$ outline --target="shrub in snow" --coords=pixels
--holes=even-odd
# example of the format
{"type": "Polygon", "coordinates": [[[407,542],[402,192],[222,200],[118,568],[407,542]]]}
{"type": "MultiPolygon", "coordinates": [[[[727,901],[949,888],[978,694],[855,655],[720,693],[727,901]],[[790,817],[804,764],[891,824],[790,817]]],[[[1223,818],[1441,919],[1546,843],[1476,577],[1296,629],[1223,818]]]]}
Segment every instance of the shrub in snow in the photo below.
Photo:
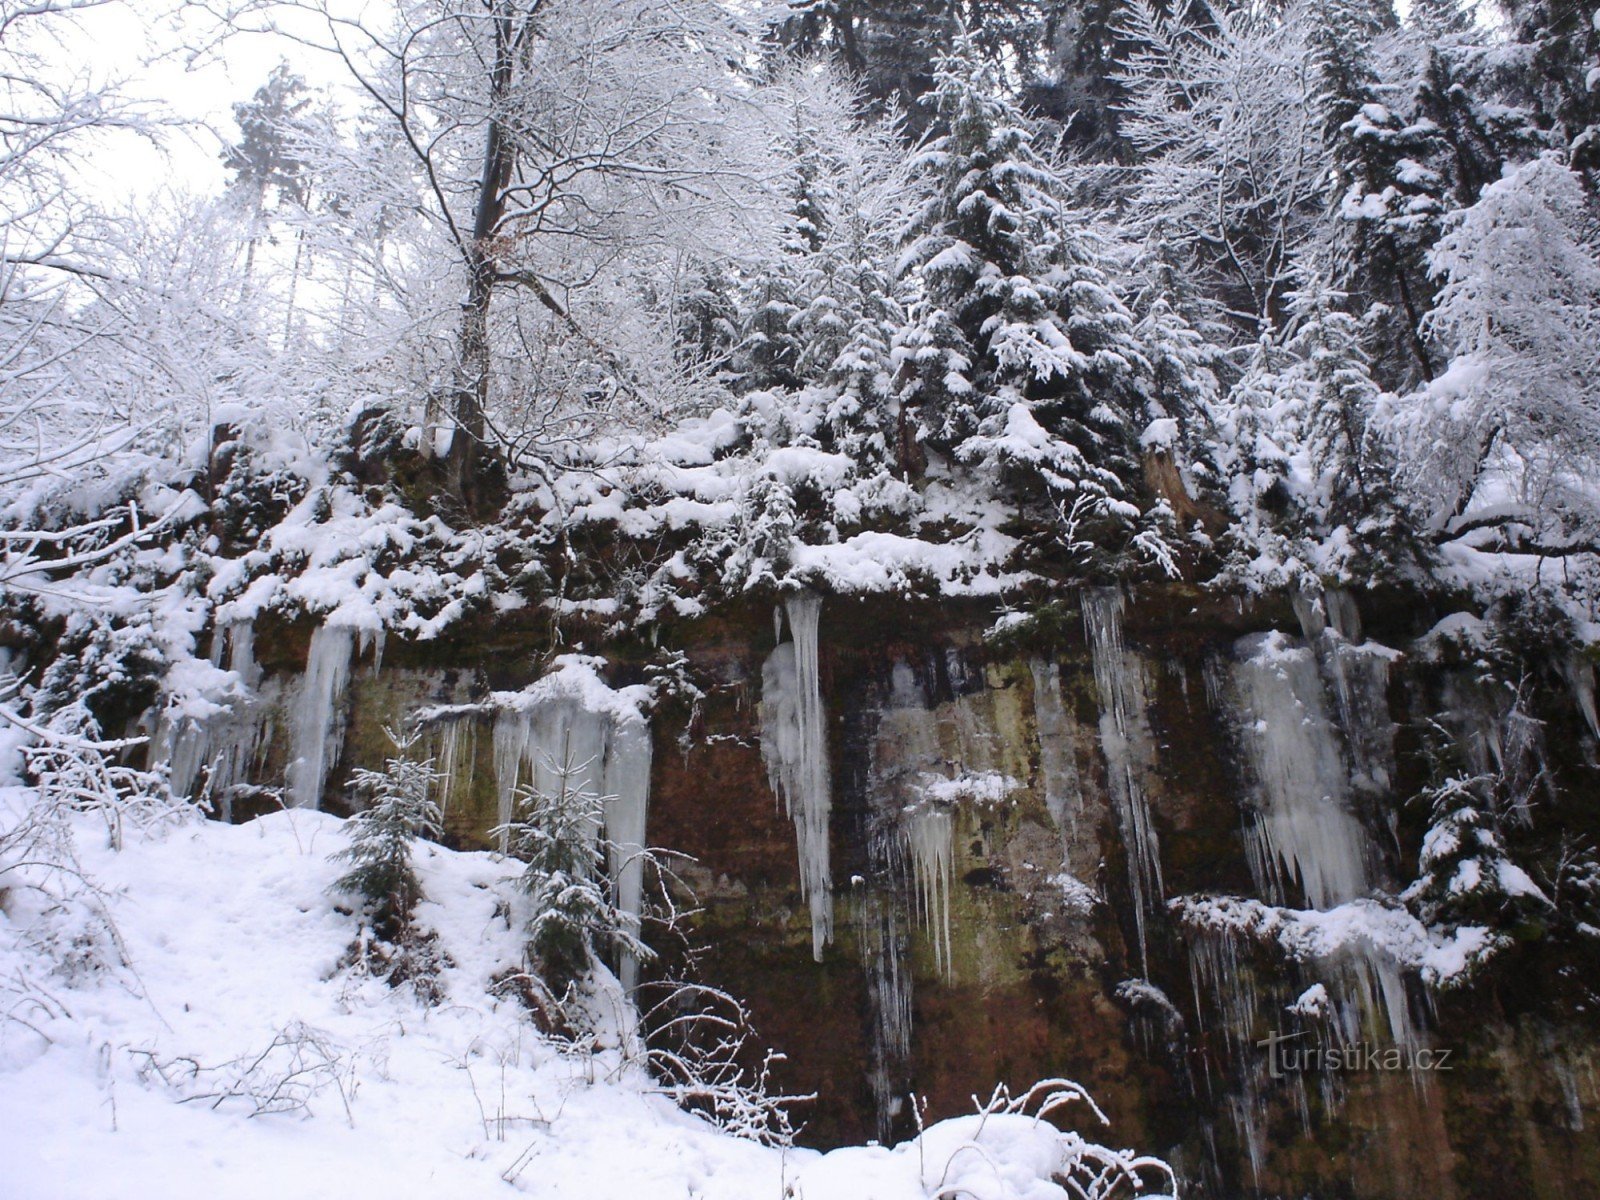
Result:
{"type": "Polygon", "coordinates": [[[867,1197],[924,1198],[928,1200],[1150,1200],[1177,1195],[1176,1176],[1162,1160],[1100,1145],[1071,1130],[1061,1130],[1048,1120],[1074,1103],[1086,1105],[1101,1125],[1109,1122],[1082,1086],[1064,1079],[1042,1081],[1017,1098],[1001,1085],[973,1115],[937,1122],[892,1150],[880,1147],[837,1150],[804,1168],[789,1193],[797,1200],[867,1197]]]}

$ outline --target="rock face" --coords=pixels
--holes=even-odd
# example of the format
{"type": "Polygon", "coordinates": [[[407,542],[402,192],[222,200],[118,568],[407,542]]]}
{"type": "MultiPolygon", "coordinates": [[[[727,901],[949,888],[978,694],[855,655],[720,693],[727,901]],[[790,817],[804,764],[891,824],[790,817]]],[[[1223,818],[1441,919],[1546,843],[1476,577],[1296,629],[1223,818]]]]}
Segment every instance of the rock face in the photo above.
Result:
{"type": "MultiPolygon", "coordinates": [[[[1412,878],[1427,814],[1401,802],[1423,785],[1419,738],[1433,719],[1498,746],[1494,704],[1476,701],[1471,672],[1405,652],[1434,616],[1370,605],[1366,631],[1344,595],[1254,606],[1174,587],[1130,597],[1108,590],[994,637],[990,610],[882,599],[820,598],[820,612],[792,602],[775,634],[770,604],[751,604],[665,633],[699,693],[664,693],[654,714],[647,843],[692,855],[701,977],[746,1000],[764,1037],[789,1056],[779,1083],[820,1097],[802,1112],[811,1144],[900,1136],[912,1127],[911,1093],[934,1119],[968,1109],[971,1093],[1062,1074],[1086,1085],[1112,1118],[1111,1141],[1166,1154],[1197,1196],[1444,1198],[1600,1195],[1600,1061],[1592,1014],[1544,1005],[1537,984],[1450,992],[1424,987],[1415,959],[1361,935],[1295,962],[1236,921],[1191,919],[1217,894],[1298,910],[1311,925],[1398,911],[1365,901],[1412,878]],[[1376,1048],[1352,1070],[1290,1070],[1259,1043],[1282,1031],[1289,1047],[1376,1048]],[[1386,1052],[1447,1051],[1444,1070],[1387,1069],[1386,1052]]],[[[525,682],[500,650],[435,648],[430,664],[392,644],[385,668],[352,672],[344,756],[332,777],[375,756],[378,725],[424,703],[464,703],[525,682]]],[[[1543,731],[1552,773],[1541,816],[1580,837],[1596,834],[1596,744],[1582,707],[1551,696],[1543,731]]],[[[490,728],[459,722],[441,732],[437,750],[452,776],[445,817],[455,840],[483,843],[497,806],[490,728]]],[[[642,677],[622,655],[616,683],[642,677]]]]}

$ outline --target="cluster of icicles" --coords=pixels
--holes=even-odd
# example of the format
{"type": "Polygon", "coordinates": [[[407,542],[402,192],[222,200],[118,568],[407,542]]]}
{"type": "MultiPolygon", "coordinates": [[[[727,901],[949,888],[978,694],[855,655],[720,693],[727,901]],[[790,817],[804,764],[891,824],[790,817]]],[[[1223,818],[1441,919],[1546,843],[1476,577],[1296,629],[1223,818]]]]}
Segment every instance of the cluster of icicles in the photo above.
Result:
{"type": "Polygon", "coordinates": [[[154,740],[168,766],[170,785],[176,794],[212,799],[223,819],[230,819],[234,790],[258,777],[274,734],[274,719],[279,712],[291,713],[289,758],[283,801],[291,807],[319,808],[330,771],[340,757],[345,729],[345,701],[353,659],[371,650],[375,670],[381,665],[383,634],[336,625],[319,625],[310,638],[306,669],[297,683],[265,678],[254,656],[254,625],[249,621],[220,623],[212,636],[211,663],[220,667],[224,659],[238,681],[238,694],[229,708],[200,720],[168,717],[161,721],[154,740]]]}

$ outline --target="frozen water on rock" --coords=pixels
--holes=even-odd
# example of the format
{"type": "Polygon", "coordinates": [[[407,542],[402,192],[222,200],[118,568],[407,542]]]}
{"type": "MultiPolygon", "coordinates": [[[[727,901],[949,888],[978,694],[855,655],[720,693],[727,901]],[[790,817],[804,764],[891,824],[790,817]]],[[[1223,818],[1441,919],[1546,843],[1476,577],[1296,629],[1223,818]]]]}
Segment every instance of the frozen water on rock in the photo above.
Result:
{"type": "Polygon", "coordinates": [[[906,934],[892,896],[874,891],[858,899],[857,919],[867,985],[871,1034],[869,1044],[869,1083],[872,1088],[879,1140],[888,1142],[894,1131],[894,1121],[902,1110],[911,1083],[912,995],[913,982],[907,954],[906,934]]]}
{"type": "Polygon", "coordinates": [[[1563,665],[1563,672],[1572,692],[1574,701],[1591,735],[1600,740],[1600,712],[1597,712],[1595,672],[1594,664],[1582,653],[1574,652],[1563,665]]]}
{"type": "Polygon", "coordinates": [[[1164,889],[1157,836],[1153,826],[1144,783],[1155,770],[1155,746],[1148,720],[1146,686],[1142,661],[1127,649],[1122,638],[1125,595],[1117,588],[1087,589],[1082,593],[1082,612],[1091,652],[1101,711],[1100,740],[1107,767],[1108,788],[1116,810],[1126,851],[1141,961],[1148,974],[1147,919],[1160,906],[1164,889]]]}
{"type": "Polygon", "coordinates": [[[467,718],[457,717],[438,721],[432,732],[431,755],[435,762],[437,774],[435,799],[442,813],[449,811],[451,800],[458,785],[471,789],[477,752],[478,722],[467,718]]]}
{"type": "Polygon", "coordinates": [[[1033,659],[1029,663],[1033,681],[1035,717],[1040,753],[1040,767],[1044,788],[1046,806],[1058,829],[1070,838],[1076,838],[1078,820],[1083,808],[1082,786],[1073,752],[1072,726],[1062,700],[1059,664],[1052,660],[1033,659]]]}
{"type": "Polygon", "coordinates": [[[1237,681],[1240,734],[1257,784],[1259,809],[1250,832],[1251,863],[1260,888],[1278,904],[1290,903],[1298,885],[1313,908],[1326,909],[1365,894],[1370,889],[1366,834],[1348,807],[1346,767],[1335,729],[1327,713],[1316,658],[1310,650],[1277,633],[1250,635],[1238,643],[1237,681]]]}
{"type": "MultiPolygon", "coordinates": [[[[1242,638],[1236,648],[1237,723],[1257,789],[1258,810],[1247,834],[1251,863],[1260,890],[1278,905],[1294,905],[1302,894],[1311,909],[1325,912],[1370,894],[1374,887],[1371,838],[1349,807],[1350,769],[1325,703],[1323,682],[1314,652],[1279,633],[1266,633],[1242,638]]],[[[1399,963],[1381,947],[1356,940],[1331,968],[1339,975],[1337,1022],[1343,1038],[1357,1040],[1366,1021],[1379,1019],[1396,1045],[1413,1046],[1418,1040],[1399,963]]],[[[1338,631],[1327,630],[1320,637],[1343,640],[1338,631]]]]}
{"type": "Polygon", "coordinates": [[[224,709],[199,719],[180,714],[163,714],[154,739],[159,758],[167,765],[169,785],[174,794],[197,800],[209,799],[218,805],[218,816],[231,820],[230,790],[248,778],[269,741],[271,705],[259,694],[263,675],[253,656],[253,625],[249,620],[218,624],[213,633],[209,661],[219,667],[225,657],[240,683],[224,709]]]}
{"type": "Polygon", "coordinates": [[[343,700],[348,685],[355,642],[355,632],[348,627],[321,625],[312,633],[306,667],[292,725],[291,763],[288,775],[287,800],[291,807],[319,808],[328,772],[339,758],[344,734],[343,700]]]}
{"type": "Polygon", "coordinates": [[[764,664],[761,707],[762,747],[771,785],[795,824],[802,896],[807,900],[811,918],[814,957],[821,962],[823,948],[833,937],[833,910],[829,839],[831,807],[831,778],[827,742],[826,716],[821,697],[819,666],[819,626],[821,598],[813,593],[802,593],[786,598],[783,608],[793,640],[778,645],[764,664]]]}

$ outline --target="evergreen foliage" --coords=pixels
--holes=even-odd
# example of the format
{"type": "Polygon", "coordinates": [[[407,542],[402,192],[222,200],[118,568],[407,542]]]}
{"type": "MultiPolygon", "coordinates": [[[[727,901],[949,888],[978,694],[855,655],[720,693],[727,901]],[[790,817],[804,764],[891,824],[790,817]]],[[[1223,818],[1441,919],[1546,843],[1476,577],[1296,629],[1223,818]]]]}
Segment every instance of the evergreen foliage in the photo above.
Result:
{"type": "Polygon", "coordinates": [[[937,106],[945,133],[930,142],[912,162],[921,184],[921,206],[908,229],[904,264],[917,275],[917,291],[897,349],[904,385],[901,395],[927,445],[1019,491],[1076,502],[1085,497],[1096,517],[1114,524],[1131,521],[1141,375],[1148,371],[1130,313],[1110,286],[1097,238],[1084,216],[1067,206],[1063,178],[1038,146],[1036,125],[998,92],[992,72],[965,39],[938,63],[937,106]]]}
{"type": "Polygon", "coordinates": [[[416,906],[425,897],[411,857],[417,839],[437,839],[442,832],[440,811],[430,796],[440,776],[432,760],[418,760],[411,753],[421,739],[418,732],[385,731],[396,753],[387,760],[383,772],[359,768],[352,778],[352,788],[368,805],[348,822],[350,845],[333,857],[352,866],[334,885],[336,889],[362,896],[374,933],[383,941],[394,943],[405,941],[416,906]]]}
{"type": "Polygon", "coordinates": [[[651,953],[638,936],[637,919],[616,906],[607,872],[608,859],[616,847],[604,835],[605,797],[586,785],[589,764],[563,759],[546,762],[554,784],[545,789],[525,788],[517,792],[513,820],[493,832],[504,839],[507,853],[525,863],[519,882],[529,902],[526,930],[529,959],[551,994],[559,1000],[590,977],[599,952],[647,959],[651,953]]]}

